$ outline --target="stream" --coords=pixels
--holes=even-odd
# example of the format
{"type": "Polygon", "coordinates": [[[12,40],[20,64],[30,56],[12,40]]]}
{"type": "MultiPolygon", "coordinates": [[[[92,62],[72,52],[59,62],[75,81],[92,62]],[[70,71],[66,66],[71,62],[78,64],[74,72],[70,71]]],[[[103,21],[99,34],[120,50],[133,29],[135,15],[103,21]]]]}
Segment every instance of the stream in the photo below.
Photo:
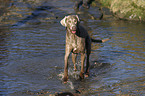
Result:
{"type": "MultiPolygon", "coordinates": [[[[7,0],[6,7],[7,14],[3,13],[2,19],[0,23],[0,96],[32,96],[36,95],[47,96],[62,92],[70,92],[79,96],[114,96],[118,95],[145,96],[145,23],[137,21],[124,21],[112,19],[105,19],[99,20],[100,15],[99,8],[93,6],[89,9],[82,8],[78,11],[73,9],[74,4],[74,0],[11,0],[7,0]],[[64,65],[65,43],[65,37],[66,31],[64,27],[60,24],[60,21],[65,15],[76,14],[80,17],[81,23],[88,31],[88,32],[92,38],[97,39],[111,38],[110,40],[104,43],[92,43],[92,52],[90,58],[90,62],[91,66],[90,71],[90,76],[81,81],[76,77],[74,76],[73,65],[70,57],[69,70],[69,80],[67,84],[63,84],[62,80],[63,74],[64,65]]],[[[78,56],[78,61],[77,66],[79,69],[80,63],[80,56],[78,56]]]]}

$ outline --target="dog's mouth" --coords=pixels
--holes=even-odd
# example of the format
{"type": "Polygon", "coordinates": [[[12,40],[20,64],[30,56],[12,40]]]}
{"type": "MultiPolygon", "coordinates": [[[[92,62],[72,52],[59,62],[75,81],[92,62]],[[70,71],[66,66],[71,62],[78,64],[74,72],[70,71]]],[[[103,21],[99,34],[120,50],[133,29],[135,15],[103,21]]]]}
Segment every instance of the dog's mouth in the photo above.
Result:
{"type": "Polygon", "coordinates": [[[70,30],[74,35],[77,31],[77,27],[76,26],[72,26],[70,29],[70,30]]]}
{"type": "Polygon", "coordinates": [[[74,34],[76,33],[76,30],[74,30],[70,31],[74,34]]]}

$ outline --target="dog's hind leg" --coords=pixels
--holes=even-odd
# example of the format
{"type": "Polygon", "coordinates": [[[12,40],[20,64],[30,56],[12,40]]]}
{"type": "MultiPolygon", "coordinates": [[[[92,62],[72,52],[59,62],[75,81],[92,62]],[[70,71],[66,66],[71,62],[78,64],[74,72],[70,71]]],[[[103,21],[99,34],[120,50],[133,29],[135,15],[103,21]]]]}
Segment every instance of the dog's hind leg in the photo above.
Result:
{"type": "Polygon", "coordinates": [[[85,53],[81,53],[81,70],[80,75],[80,79],[84,79],[84,66],[85,56],[86,54],[85,53]]]}
{"type": "Polygon", "coordinates": [[[90,69],[89,57],[91,53],[91,40],[92,39],[88,38],[86,40],[86,55],[87,53],[86,66],[85,77],[88,77],[89,75],[89,67],[90,69]]]}
{"type": "Polygon", "coordinates": [[[85,77],[88,77],[89,75],[89,70],[90,66],[89,59],[90,54],[87,54],[86,66],[85,77]]]}

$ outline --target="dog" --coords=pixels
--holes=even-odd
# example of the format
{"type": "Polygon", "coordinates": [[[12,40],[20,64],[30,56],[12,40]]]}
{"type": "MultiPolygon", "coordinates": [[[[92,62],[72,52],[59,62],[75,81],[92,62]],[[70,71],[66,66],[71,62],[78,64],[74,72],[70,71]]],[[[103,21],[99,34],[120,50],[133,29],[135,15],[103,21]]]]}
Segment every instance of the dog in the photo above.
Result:
{"type": "Polygon", "coordinates": [[[64,60],[65,64],[64,69],[64,79],[63,77],[64,83],[67,83],[68,77],[68,59],[70,55],[71,52],[72,54],[72,61],[74,65],[74,70],[76,71],[77,69],[75,63],[76,65],[76,58],[78,53],[82,54],[81,55],[81,68],[80,75],[79,75],[81,80],[82,79],[84,78],[84,62],[86,57],[86,64],[85,77],[88,77],[89,75],[89,69],[90,65],[89,62],[89,58],[91,51],[91,42],[97,42],[99,43],[104,42],[110,40],[108,39],[101,40],[97,40],[90,38],[90,37],[87,31],[84,27],[80,25],[80,21],[78,15],[68,15],[70,16],[65,16],[60,22],[62,26],[66,27],[67,32],[66,33],[66,38],[65,53],[64,60]]]}

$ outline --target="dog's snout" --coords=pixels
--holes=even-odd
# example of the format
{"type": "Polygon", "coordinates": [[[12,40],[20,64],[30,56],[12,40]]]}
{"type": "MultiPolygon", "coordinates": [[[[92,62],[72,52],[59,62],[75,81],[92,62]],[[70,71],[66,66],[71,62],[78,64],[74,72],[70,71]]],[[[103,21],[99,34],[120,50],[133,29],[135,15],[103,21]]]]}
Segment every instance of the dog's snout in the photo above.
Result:
{"type": "Polygon", "coordinates": [[[76,30],[76,26],[72,26],[72,30],[76,30]]]}

